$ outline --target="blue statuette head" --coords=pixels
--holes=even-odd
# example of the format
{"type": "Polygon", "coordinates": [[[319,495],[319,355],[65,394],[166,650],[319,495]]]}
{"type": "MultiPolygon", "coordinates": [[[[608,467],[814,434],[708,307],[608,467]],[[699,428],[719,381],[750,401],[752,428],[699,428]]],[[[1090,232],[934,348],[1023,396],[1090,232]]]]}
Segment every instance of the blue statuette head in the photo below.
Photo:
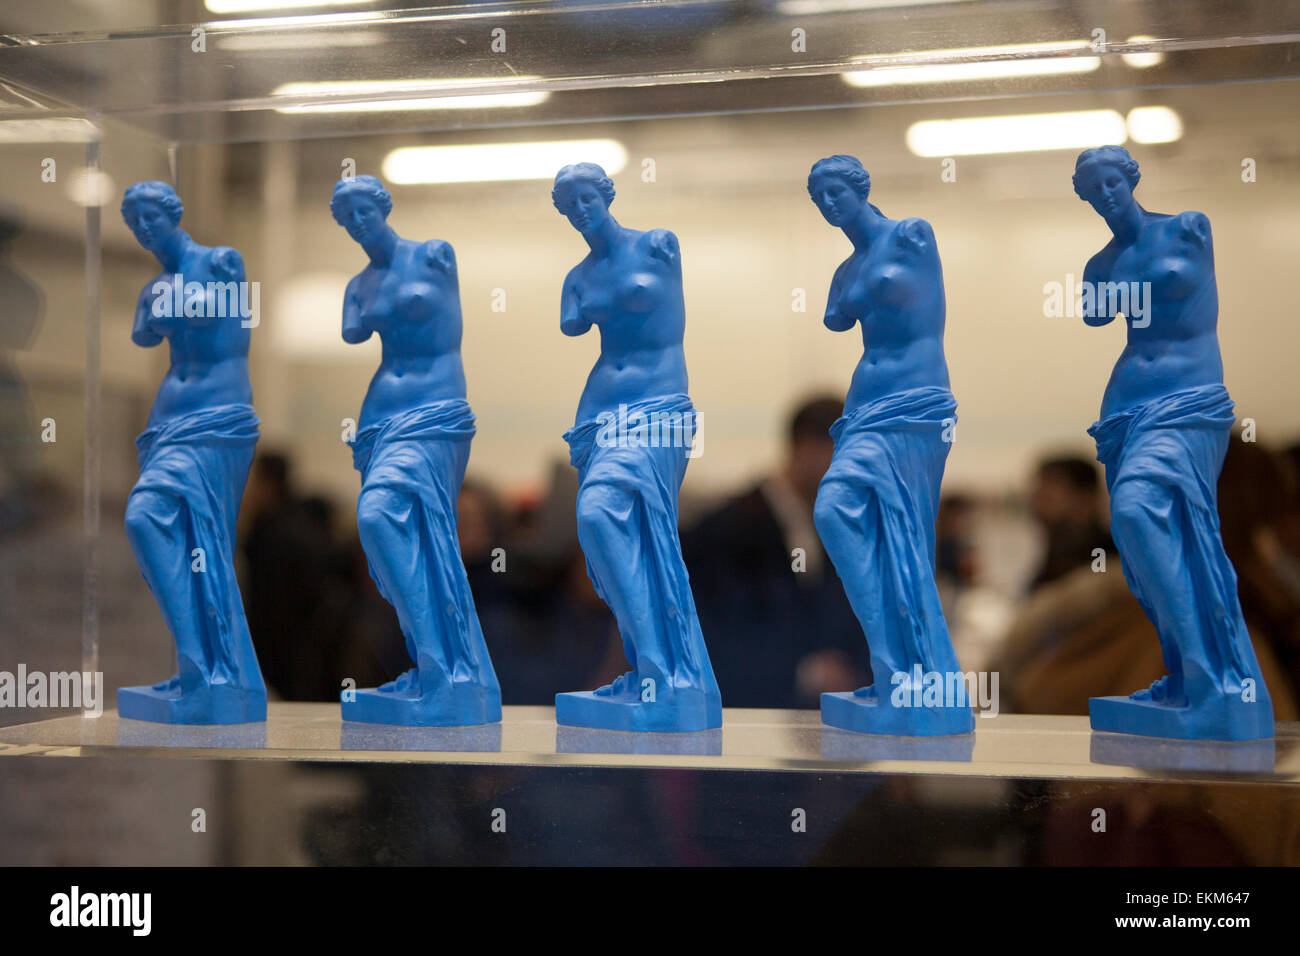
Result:
{"type": "Polygon", "coordinates": [[[1099,215],[1108,220],[1113,220],[1123,215],[1134,201],[1133,192],[1140,179],[1139,165],[1124,147],[1118,146],[1105,146],[1085,150],[1078,156],[1073,177],[1073,187],[1079,198],[1089,203],[1099,215]]]}
{"type": "Polygon", "coordinates": [[[142,246],[153,253],[165,247],[172,234],[178,229],[183,212],[183,204],[175,191],[169,184],[159,181],[146,181],[131,185],[125,192],[121,207],[124,220],[142,246]]]}
{"type": "Polygon", "coordinates": [[[599,165],[592,163],[579,163],[563,167],[556,175],[552,192],[553,204],[582,235],[589,235],[598,231],[609,218],[609,209],[615,194],[614,184],[599,165]]]}
{"type": "Polygon", "coordinates": [[[391,195],[376,177],[369,175],[359,175],[341,180],[334,187],[330,204],[331,213],[336,221],[346,229],[351,238],[363,244],[382,228],[392,208],[391,195]]]}
{"type": "Polygon", "coordinates": [[[871,186],[870,175],[857,157],[839,154],[816,161],[810,172],[807,185],[809,194],[827,222],[833,226],[842,227],[853,220],[861,213],[863,206],[871,206],[867,201],[871,186]]]}

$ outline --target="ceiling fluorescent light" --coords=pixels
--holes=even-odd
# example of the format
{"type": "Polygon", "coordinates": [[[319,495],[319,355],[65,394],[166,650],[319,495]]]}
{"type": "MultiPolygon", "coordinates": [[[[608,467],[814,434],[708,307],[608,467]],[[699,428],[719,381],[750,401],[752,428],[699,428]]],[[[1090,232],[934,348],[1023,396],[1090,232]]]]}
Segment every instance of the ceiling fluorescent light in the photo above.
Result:
{"type": "MultiPolygon", "coordinates": [[[[1153,67],[1163,62],[1165,58],[1165,54],[1161,52],[1144,52],[1142,53],[1127,53],[1121,54],[1123,62],[1131,68],[1141,69],[1153,67]]],[[[1126,43],[1148,42],[1156,39],[1146,35],[1130,36],[1126,43]]]]}
{"type": "Polygon", "coordinates": [[[906,143],[915,155],[926,157],[942,157],[1065,149],[1078,149],[1103,145],[1121,145],[1128,139],[1128,132],[1124,117],[1115,110],[1098,110],[966,118],[917,122],[907,129],[906,143]]]}
{"type": "Polygon", "coordinates": [[[51,118],[45,119],[7,120],[0,121],[0,143],[89,143],[97,140],[97,131],[95,125],[88,120],[76,118],[51,118]]]}
{"type": "Polygon", "coordinates": [[[603,167],[607,174],[614,175],[626,166],[627,152],[620,142],[607,139],[446,146],[404,147],[392,151],[383,159],[382,170],[385,179],[396,184],[414,184],[544,179],[551,179],[562,166],[579,162],[593,162],[603,167]]]}
{"type": "MultiPolygon", "coordinates": [[[[546,101],[551,93],[543,91],[511,91],[513,92],[424,97],[388,100],[372,99],[289,105],[274,108],[281,113],[354,112],[528,107],[546,101]]],[[[535,80],[534,76],[510,76],[512,77],[354,81],[294,82],[281,84],[272,91],[272,96],[299,97],[326,95],[343,97],[399,93],[435,92],[470,85],[486,85],[535,80]]]]}
{"type": "Polygon", "coordinates": [[[216,42],[219,49],[241,52],[248,51],[306,49],[314,50],[367,47],[379,45],[383,39],[377,31],[333,31],[323,36],[312,33],[301,34],[273,32],[268,35],[250,34],[218,37],[216,42]]]}
{"type": "Polygon", "coordinates": [[[964,81],[1027,76],[1054,75],[1091,72],[1099,68],[1101,59],[1097,56],[1065,55],[1091,49],[1088,43],[1081,41],[926,51],[881,59],[881,64],[869,70],[843,73],[844,82],[856,87],[868,87],[964,81]],[[890,60],[910,60],[925,56],[970,60],[966,62],[888,65],[890,60]],[[995,55],[1004,56],[1018,55],[1025,58],[989,60],[985,58],[995,55]]]}
{"type": "Polygon", "coordinates": [[[1126,120],[1128,133],[1134,141],[1140,144],[1157,144],[1177,141],[1182,137],[1183,127],[1180,115],[1171,108],[1163,106],[1138,107],[1129,112],[1126,120]]]}
{"type": "Polygon", "coordinates": [[[274,10],[283,10],[352,5],[372,5],[377,0],[205,0],[204,5],[209,12],[217,14],[258,12],[274,10]]]}
{"type": "Polygon", "coordinates": [[[66,193],[73,202],[84,207],[96,207],[110,205],[117,193],[117,187],[112,177],[104,171],[80,168],[73,171],[66,186],[66,193]]]}
{"type": "Polygon", "coordinates": [[[885,9],[904,7],[929,5],[952,2],[964,2],[964,0],[779,0],[775,8],[779,14],[789,16],[885,9]]]}

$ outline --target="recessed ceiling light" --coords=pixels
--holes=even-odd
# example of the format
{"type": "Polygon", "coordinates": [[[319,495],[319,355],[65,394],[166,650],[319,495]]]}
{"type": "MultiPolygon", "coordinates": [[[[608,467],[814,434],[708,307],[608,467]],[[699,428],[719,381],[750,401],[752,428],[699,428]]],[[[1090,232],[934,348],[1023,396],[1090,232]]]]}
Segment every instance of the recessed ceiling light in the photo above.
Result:
{"type": "Polygon", "coordinates": [[[1080,55],[1092,48],[1084,41],[1064,42],[922,51],[877,59],[869,70],[843,73],[844,82],[856,87],[869,87],[963,81],[1027,76],[1054,75],[1090,72],[1100,68],[1099,56],[1080,55]],[[954,62],[919,64],[909,62],[919,57],[943,58],[954,62]],[[990,55],[1002,58],[989,60],[990,55]],[[897,59],[898,65],[890,64],[897,59]]]}
{"type": "Polygon", "coordinates": [[[324,96],[339,97],[337,101],[329,102],[289,104],[275,108],[279,113],[352,112],[470,109],[483,108],[517,108],[535,105],[547,100],[551,93],[544,91],[518,91],[388,99],[374,98],[381,94],[412,94],[424,92],[432,93],[468,86],[489,87],[494,84],[511,84],[538,79],[532,76],[513,76],[509,77],[303,82],[285,83],[275,88],[271,95],[288,99],[324,96]],[[347,99],[356,96],[368,97],[364,99],[347,99]]]}
{"type": "Polygon", "coordinates": [[[313,8],[349,5],[372,5],[377,0],[203,0],[207,10],[216,14],[259,12],[265,11],[313,8]]]}
{"type": "Polygon", "coordinates": [[[1178,141],[1183,135],[1183,126],[1180,115],[1171,108],[1163,106],[1149,106],[1132,109],[1127,115],[1126,122],[1129,134],[1135,142],[1143,144],[1156,144],[1178,141]]]}
{"type": "Polygon", "coordinates": [[[382,172],[386,179],[397,184],[412,184],[550,179],[565,165],[580,162],[594,162],[612,176],[626,166],[627,152],[620,142],[608,139],[445,146],[403,147],[390,152],[382,162],[382,172]]]}
{"type": "MultiPolygon", "coordinates": [[[[1163,62],[1165,58],[1165,54],[1161,52],[1145,52],[1141,53],[1127,53],[1121,54],[1122,59],[1125,64],[1133,68],[1141,69],[1153,67],[1163,62]]],[[[1140,35],[1129,37],[1126,42],[1132,43],[1153,41],[1154,37],[1140,35]]]]}
{"type": "Polygon", "coordinates": [[[1122,144],[1129,138],[1124,116],[1113,109],[1096,110],[980,117],[924,121],[913,124],[906,132],[906,141],[909,148],[917,156],[930,157],[1006,153],[1061,149],[1072,149],[1122,144]]]}

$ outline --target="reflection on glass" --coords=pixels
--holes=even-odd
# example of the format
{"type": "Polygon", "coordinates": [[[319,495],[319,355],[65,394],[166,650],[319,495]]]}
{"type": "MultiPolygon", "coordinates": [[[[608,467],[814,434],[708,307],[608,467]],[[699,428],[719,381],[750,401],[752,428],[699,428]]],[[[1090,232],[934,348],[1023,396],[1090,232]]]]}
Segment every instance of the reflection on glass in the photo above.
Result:
{"type": "Polygon", "coordinates": [[[676,733],[630,732],[598,730],[561,725],[557,727],[556,753],[611,754],[643,754],[720,756],[722,752],[722,728],[694,732],[676,733]]]}
{"type": "Polygon", "coordinates": [[[1268,773],[1274,769],[1276,757],[1275,742],[1271,739],[1243,742],[1191,741],[1144,737],[1124,734],[1094,733],[1091,738],[1090,757],[1092,763],[1133,767],[1151,770],[1186,770],[1211,772],[1268,773]]]}
{"type": "Polygon", "coordinates": [[[912,761],[917,760],[953,762],[971,762],[975,741],[975,734],[966,734],[937,737],[907,737],[865,734],[844,731],[824,726],[821,731],[821,756],[825,759],[871,761],[894,760],[912,761]]]}
{"type": "Polygon", "coordinates": [[[342,723],[341,750],[384,751],[480,752],[500,752],[502,736],[501,723],[460,727],[416,727],[369,724],[346,721],[342,723]]]}
{"type": "Polygon", "coordinates": [[[198,748],[205,749],[265,749],[267,745],[267,729],[265,723],[258,722],[228,725],[192,725],[170,724],[124,718],[118,718],[116,739],[118,746],[132,747],[198,748]]]}

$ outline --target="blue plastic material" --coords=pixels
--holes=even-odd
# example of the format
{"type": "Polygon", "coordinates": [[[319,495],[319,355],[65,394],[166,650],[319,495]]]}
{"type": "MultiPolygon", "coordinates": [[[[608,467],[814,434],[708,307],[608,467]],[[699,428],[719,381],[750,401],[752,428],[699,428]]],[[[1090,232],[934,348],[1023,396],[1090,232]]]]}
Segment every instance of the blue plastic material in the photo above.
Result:
{"type": "Polygon", "coordinates": [[[834,274],[823,323],[833,331],[846,331],[861,323],[864,351],[849,388],[843,417],[830,430],[835,446],[831,464],[820,486],[814,511],[815,525],[868,640],[874,683],[855,692],[822,694],[821,719],[828,725],[861,733],[925,737],[971,733],[975,720],[943,615],[935,579],[935,525],[943,470],[955,434],[956,414],[943,347],[945,301],[940,260],[932,227],[922,219],[890,220],[868,201],[870,177],[856,157],[837,155],[814,164],[807,190],[829,224],[843,229],[855,249],[834,274]]]}
{"type": "Polygon", "coordinates": [[[638,231],[622,227],[609,212],[615,188],[599,165],[584,163],[563,167],[555,179],[552,200],[589,245],[591,253],[568,273],[563,287],[561,329],[565,335],[578,336],[597,326],[601,334],[601,353],[580,400],[573,428],[564,434],[581,481],[577,501],[578,532],[592,583],[615,615],[631,671],[593,692],[561,693],[556,696],[557,724],[633,732],[701,731],[722,726],[721,700],[697,616],[677,533],[677,501],[696,430],[695,412],[689,398],[683,343],[685,320],[680,253],[676,237],[667,230],[638,231]]]}
{"type": "Polygon", "coordinates": [[[377,331],[383,343],[383,359],[364,398],[352,458],[363,482],[357,505],[358,530],[373,580],[396,611],[414,668],[379,688],[341,691],[342,716],[347,721],[413,726],[472,726],[500,721],[500,689],[483,636],[459,548],[457,532],[457,502],[475,430],[460,353],[462,322],[454,251],[444,240],[418,242],[400,238],[386,222],[393,203],[377,178],[363,175],[337,182],[330,207],[335,218],[366,251],[371,263],[349,283],[344,302],[342,336],[349,343],[362,343],[377,331]]]}
{"type": "Polygon", "coordinates": [[[1100,420],[1090,428],[1105,468],[1111,503],[1111,529],[1129,586],[1157,630],[1169,675],[1128,697],[1093,698],[1089,704],[1093,730],[1192,740],[1256,740],[1274,736],[1273,710],[1238,602],[1236,575],[1222,545],[1217,512],[1217,482],[1234,422],[1233,404],[1225,388],[1217,334],[1218,300],[1209,220],[1199,211],[1170,215],[1146,212],[1132,196],[1139,179],[1138,165],[1123,147],[1110,146],[1081,152],[1074,175],[1075,192],[1104,218],[1114,237],[1086,266],[1084,320],[1090,326],[1106,325],[1116,317],[1119,302],[1130,301],[1127,344],[1112,373],[1102,401],[1100,420]]]}
{"type": "Polygon", "coordinates": [[[178,675],[155,685],[119,688],[117,709],[122,717],[176,724],[235,724],[265,720],[267,696],[246,622],[233,564],[236,518],[258,435],[247,362],[252,322],[231,305],[226,289],[242,290],[245,277],[242,259],[233,248],[199,246],[179,226],[183,205],[171,186],[158,181],[133,184],[125,193],[121,213],[142,246],[158,257],[163,271],[140,292],[131,339],[142,348],[170,342],[171,364],[152,407],[146,431],[137,440],[141,476],[126,504],[126,528],[130,544],[177,646],[178,675]]]}

